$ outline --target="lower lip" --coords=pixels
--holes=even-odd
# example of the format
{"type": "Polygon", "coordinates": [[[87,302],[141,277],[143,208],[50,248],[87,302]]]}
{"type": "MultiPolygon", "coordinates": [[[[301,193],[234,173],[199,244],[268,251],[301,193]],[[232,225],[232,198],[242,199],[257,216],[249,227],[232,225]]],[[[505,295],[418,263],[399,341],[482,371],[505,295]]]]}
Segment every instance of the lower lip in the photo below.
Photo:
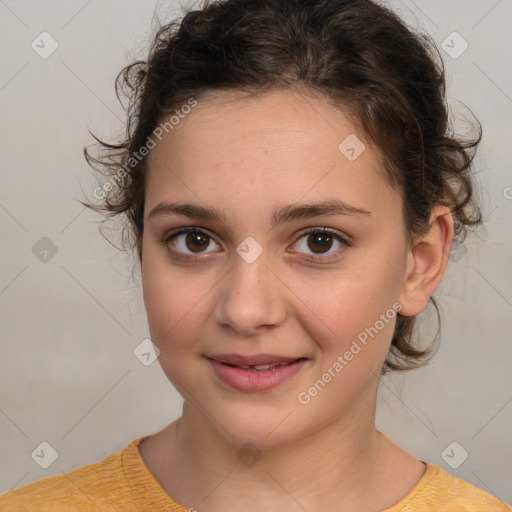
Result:
{"type": "Polygon", "coordinates": [[[283,366],[279,366],[273,371],[257,371],[230,366],[215,360],[209,359],[217,376],[220,380],[229,386],[239,391],[250,392],[267,391],[277,386],[297,374],[308,360],[303,359],[283,366]]]}

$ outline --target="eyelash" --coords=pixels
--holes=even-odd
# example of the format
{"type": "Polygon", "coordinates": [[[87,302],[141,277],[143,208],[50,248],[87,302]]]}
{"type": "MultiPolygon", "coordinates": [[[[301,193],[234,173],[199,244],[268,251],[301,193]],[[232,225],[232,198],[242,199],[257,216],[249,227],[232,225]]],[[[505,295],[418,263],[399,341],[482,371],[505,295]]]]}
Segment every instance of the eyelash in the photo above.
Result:
{"type": "MultiPolygon", "coordinates": [[[[328,234],[332,236],[342,244],[345,248],[351,246],[351,244],[337,232],[328,228],[311,228],[300,234],[294,245],[300,240],[310,234],[328,234]]],[[[215,239],[201,228],[190,226],[182,228],[177,231],[173,231],[165,235],[163,240],[161,241],[162,245],[168,247],[170,242],[179,235],[187,233],[200,233],[212,240],[215,239]]],[[[334,253],[325,255],[309,255],[309,257],[312,261],[316,261],[330,259],[343,250],[344,249],[340,249],[334,253]]],[[[169,251],[173,253],[173,257],[186,260],[197,259],[192,255],[188,255],[185,253],[169,248],[169,251]]]]}

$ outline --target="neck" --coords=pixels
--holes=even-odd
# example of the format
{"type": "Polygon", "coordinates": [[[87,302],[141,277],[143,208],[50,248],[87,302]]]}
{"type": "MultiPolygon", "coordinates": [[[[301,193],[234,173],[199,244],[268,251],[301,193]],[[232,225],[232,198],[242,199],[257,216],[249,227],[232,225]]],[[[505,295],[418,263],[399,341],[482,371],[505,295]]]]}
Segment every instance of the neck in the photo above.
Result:
{"type": "Polygon", "coordinates": [[[374,426],[375,399],[360,399],[349,413],[319,430],[288,444],[254,452],[252,460],[243,458],[239,446],[233,446],[212,427],[199,412],[185,400],[182,416],[160,433],[160,458],[150,469],[166,492],[182,505],[206,512],[224,509],[227,502],[231,511],[272,510],[380,510],[392,505],[406,495],[420,477],[419,462],[385,438],[374,426]],[[411,469],[408,479],[398,478],[396,467],[411,469]],[[391,490],[390,481],[395,485],[391,490]]]}

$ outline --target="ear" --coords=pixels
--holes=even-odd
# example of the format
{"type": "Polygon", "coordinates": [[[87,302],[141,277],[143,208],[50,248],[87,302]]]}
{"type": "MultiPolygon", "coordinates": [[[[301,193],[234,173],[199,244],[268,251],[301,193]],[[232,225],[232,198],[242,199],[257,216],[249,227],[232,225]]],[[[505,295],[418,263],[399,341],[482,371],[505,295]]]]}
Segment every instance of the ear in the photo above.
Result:
{"type": "Polygon", "coordinates": [[[432,208],[429,223],[430,227],[428,232],[415,240],[407,256],[407,270],[399,301],[403,305],[399,315],[408,316],[414,316],[422,312],[426,307],[430,298],[438,286],[444,274],[447,264],[453,238],[453,219],[449,208],[442,205],[437,205],[432,208]]]}

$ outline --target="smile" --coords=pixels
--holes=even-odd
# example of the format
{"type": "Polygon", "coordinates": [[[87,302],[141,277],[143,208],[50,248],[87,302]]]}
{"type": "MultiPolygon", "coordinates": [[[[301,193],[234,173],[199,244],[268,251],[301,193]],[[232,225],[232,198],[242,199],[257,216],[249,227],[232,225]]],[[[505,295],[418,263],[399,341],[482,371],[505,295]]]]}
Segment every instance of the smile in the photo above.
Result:
{"type": "Polygon", "coordinates": [[[240,366],[218,361],[213,359],[209,359],[215,374],[223,383],[232,388],[244,392],[255,392],[266,391],[274,388],[296,375],[304,366],[307,362],[307,358],[301,358],[294,361],[240,366]]]}

